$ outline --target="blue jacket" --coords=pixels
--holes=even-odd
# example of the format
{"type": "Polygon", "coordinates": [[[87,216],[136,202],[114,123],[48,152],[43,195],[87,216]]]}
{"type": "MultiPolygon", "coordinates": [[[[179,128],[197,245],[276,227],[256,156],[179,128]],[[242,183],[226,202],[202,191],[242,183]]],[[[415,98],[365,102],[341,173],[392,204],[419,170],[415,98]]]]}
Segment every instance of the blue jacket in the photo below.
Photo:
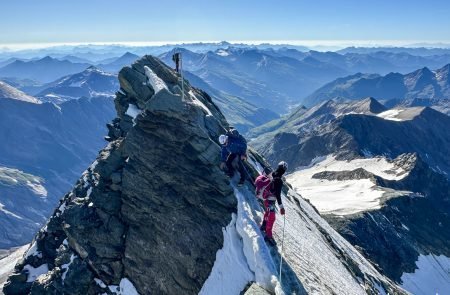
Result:
{"type": "Polygon", "coordinates": [[[221,161],[224,162],[225,162],[227,158],[230,153],[230,152],[227,147],[228,146],[222,145],[221,154],[221,161]]]}
{"type": "Polygon", "coordinates": [[[242,136],[243,135],[239,135],[239,137],[232,137],[230,136],[228,137],[227,148],[228,149],[230,153],[242,155],[246,154],[247,148],[247,144],[245,140],[242,136]]]}
{"type": "Polygon", "coordinates": [[[237,154],[242,155],[246,154],[247,146],[246,142],[239,139],[240,138],[235,138],[229,137],[226,145],[222,145],[221,154],[221,158],[222,162],[225,162],[229,154],[237,154]]]}

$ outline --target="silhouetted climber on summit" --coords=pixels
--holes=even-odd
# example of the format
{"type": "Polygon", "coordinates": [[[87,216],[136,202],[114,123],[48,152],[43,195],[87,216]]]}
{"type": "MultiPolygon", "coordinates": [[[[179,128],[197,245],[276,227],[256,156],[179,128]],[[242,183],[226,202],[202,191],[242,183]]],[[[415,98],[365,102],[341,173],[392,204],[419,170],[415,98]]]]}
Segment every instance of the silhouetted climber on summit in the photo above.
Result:
{"type": "Polygon", "coordinates": [[[180,68],[180,53],[175,53],[174,55],[173,53],[172,59],[175,63],[175,68],[176,72],[180,73],[179,72],[180,68]]]}

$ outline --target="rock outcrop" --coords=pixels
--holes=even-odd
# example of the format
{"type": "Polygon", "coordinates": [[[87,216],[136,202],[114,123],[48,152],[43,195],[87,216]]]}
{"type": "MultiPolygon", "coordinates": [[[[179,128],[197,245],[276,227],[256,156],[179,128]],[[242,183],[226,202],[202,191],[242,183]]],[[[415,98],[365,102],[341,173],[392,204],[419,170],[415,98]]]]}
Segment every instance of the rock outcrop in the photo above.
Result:
{"type": "Polygon", "coordinates": [[[120,88],[115,101],[118,116],[109,127],[109,145],[101,151],[96,161],[86,170],[73,189],[65,196],[45,227],[39,232],[34,241],[34,251],[29,250],[27,256],[17,266],[4,289],[5,294],[94,294],[103,293],[112,294],[112,290],[132,289],[142,294],[195,294],[200,290],[214,263],[216,252],[222,247],[223,241],[222,229],[231,221],[231,213],[236,210],[236,199],[226,179],[217,166],[219,146],[215,141],[227,125],[226,120],[206,93],[193,88],[185,81],[183,94],[179,77],[159,61],[149,56],[145,56],[130,67],[125,67],[119,74],[120,88]]]}

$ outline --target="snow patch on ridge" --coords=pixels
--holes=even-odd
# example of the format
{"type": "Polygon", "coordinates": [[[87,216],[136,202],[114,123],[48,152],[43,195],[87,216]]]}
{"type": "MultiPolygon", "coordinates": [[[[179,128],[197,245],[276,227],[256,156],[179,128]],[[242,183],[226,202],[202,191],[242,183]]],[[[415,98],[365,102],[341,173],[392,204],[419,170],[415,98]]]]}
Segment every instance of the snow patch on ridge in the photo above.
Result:
{"type": "Polygon", "coordinates": [[[126,114],[134,119],[142,112],[137,106],[133,104],[129,104],[128,108],[127,109],[126,114]]]}
{"type": "MultiPolygon", "coordinates": [[[[139,294],[134,286],[129,279],[125,278],[122,278],[119,285],[111,285],[107,286],[110,292],[111,292],[116,295],[139,295],[139,294]]],[[[106,288],[106,285],[100,280],[95,278],[95,282],[102,288],[106,288]]]]}
{"type": "Polygon", "coordinates": [[[277,294],[284,294],[277,279],[277,272],[269,251],[264,241],[257,225],[251,209],[241,192],[234,188],[234,192],[238,202],[238,215],[232,214],[232,220],[225,230],[223,228],[224,238],[224,247],[216,253],[216,260],[210,275],[203,286],[199,294],[205,295],[210,294],[239,294],[249,282],[254,282],[266,289],[277,294]]]}
{"type": "Polygon", "coordinates": [[[230,53],[223,49],[220,49],[215,53],[220,56],[225,57],[230,55],[230,53]]]}
{"type": "Polygon", "coordinates": [[[44,275],[49,271],[48,265],[47,264],[43,264],[36,268],[32,267],[33,266],[26,264],[23,269],[27,271],[28,271],[27,280],[28,283],[35,281],[39,276],[44,275]]]}
{"type": "Polygon", "coordinates": [[[148,81],[156,94],[160,91],[164,89],[168,90],[166,83],[154,73],[152,69],[151,70],[148,66],[144,66],[145,73],[148,79],[148,81]]]}
{"type": "Polygon", "coordinates": [[[388,110],[384,112],[378,114],[375,116],[382,118],[386,120],[397,121],[403,121],[402,119],[398,118],[398,115],[404,110],[398,109],[391,109],[393,110],[388,110]]]}
{"type": "Polygon", "coordinates": [[[27,250],[25,258],[32,256],[35,256],[39,258],[42,258],[42,252],[37,250],[37,245],[36,241],[34,241],[29,249],[27,250]]]}
{"type": "Polygon", "coordinates": [[[205,106],[203,102],[196,98],[196,97],[192,90],[190,90],[189,92],[190,98],[191,96],[192,101],[194,104],[199,106],[203,109],[205,110],[207,115],[212,116],[212,114],[210,110],[205,106]]]}
{"type": "Polygon", "coordinates": [[[418,116],[423,111],[424,107],[408,107],[410,108],[400,109],[391,109],[378,114],[375,116],[382,118],[386,120],[397,121],[406,121],[411,120],[418,116]]]}
{"type": "Polygon", "coordinates": [[[403,273],[401,278],[402,282],[401,286],[410,292],[416,295],[439,294],[447,294],[450,289],[450,258],[443,255],[438,256],[432,255],[420,255],[416,264],[418,269],[413,272],[415,273],[403,273]]]}
{"type": "Polygon", "coordinates": [[[63,264],[61,267],[61,268],[63,271],[62,277],[63,285],[65,280],[65,279],[70,266],[73,262],[76,257],[76,255],[72,254],[71,253],[70,262],[66,264],[63,264]]]}
{"type": "Polygon", "coordinates": [[[142,109],[141,111],[137,106],[133,104],[129,104],[128,109],[127,107],[126,115],[127,115],[133,118],[133,126],[136,125],[135,121],[137,116],[142,113],[142,109]]]}
{"type": "Polygon", "coordinates": [[[236,229],[236,215],[232,213],[232,219],[229,225],[223,230],[224,240],[223,248],[216,253],[216,259],[210,275],[204,284],[199,294],[201,295],[214,294],[239,294],[244,289],[248,282],[250,282],[254,279],[254,275],[249,268],[243,250],[243,243],[236,229]]]}

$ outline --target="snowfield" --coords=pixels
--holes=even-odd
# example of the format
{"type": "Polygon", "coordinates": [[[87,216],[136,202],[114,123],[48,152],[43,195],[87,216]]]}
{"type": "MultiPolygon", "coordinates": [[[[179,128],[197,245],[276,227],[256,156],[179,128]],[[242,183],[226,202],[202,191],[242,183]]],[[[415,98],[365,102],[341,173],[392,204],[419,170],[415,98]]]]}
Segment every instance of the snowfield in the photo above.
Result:
{"type": "Polygon", "coordinates": [[[404,273],[401,278],[402,282],[402,287],[416,295],[440,294],[438,295],[450,294],[450,258],[442,255],[438,256],[432,255],[420,255],[416,264],[418,269],[413,273],[404,273]]]}
{"type": "Polygon", "coordinates": [[[296,191],[301,194],[304,198],[309,199],[318,210],[322,213],[340,215],[346,215],[380,208],[380,201],[385,194],[389,192],[390,198],[407,194],[410,192],[395,191],[376,186],[374,182],[370,179],[366,179],[332,180],[313,178],[315,174],[326,171],[352,171],[361,168],[373,174],[388,180],[400,180],[407,176],[408,172],[383,158],[379,157],[373,158],[357,159],[349,161],[338,161],[334,156],[330,155],[325,158],[321,158],[314,162],[310,166],[305,167],[286,176],[287,181],[292,184],[296,191]]]}
{"type": "Polygon", "coordinates": [[[409,107],[411,108],[399,109],[391,109],[381,113],[380,113],[375,116],[382,118],[386,120],[397,121],[399,122],[404,121],[412,120],[413,119],[417,116],[423,111],[424,107],[409,107]]]}

